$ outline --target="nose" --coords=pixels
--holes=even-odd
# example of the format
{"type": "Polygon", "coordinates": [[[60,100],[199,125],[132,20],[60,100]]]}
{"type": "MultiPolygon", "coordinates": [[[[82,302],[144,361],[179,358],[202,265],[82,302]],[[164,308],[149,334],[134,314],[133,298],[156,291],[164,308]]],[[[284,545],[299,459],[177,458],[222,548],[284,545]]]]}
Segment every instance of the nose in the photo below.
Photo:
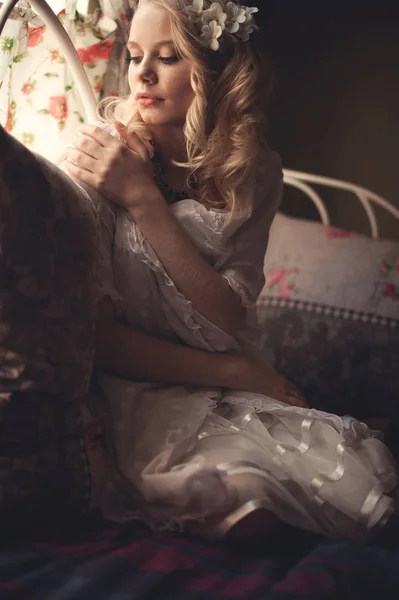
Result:
{"type": "Polygon", "coordinates": [[[157,77],[155,72],[153,68],[148,64],[146,64],[142,63],[141,67],[142,67],[140,71],[139,76],[142,82],[149,84],[155,84],[157,80],[157,77]]]}

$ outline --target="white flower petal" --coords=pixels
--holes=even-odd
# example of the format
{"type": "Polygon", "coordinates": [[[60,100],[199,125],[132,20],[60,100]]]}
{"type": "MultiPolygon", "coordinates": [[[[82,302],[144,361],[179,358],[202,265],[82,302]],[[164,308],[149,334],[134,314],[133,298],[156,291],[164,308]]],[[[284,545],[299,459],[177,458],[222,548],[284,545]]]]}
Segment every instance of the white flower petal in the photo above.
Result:
{"type": "Polygon", "coordinates": [[[250,36],[254,31],[254,26],[250,24],[245,24],[240,27],[239,36],[242,42],[246,42],[248,41],[250,36]]]}
{"type": "Polygon", "coordinates": [[[223,11],[221,6],[218,2],[214,2],[208,10],[204,11],[202,17],[202,21],[204,24],[208,24],[212,21],[215,21],[224,29],[227,16],[223,11]]]}
{"type": "Polygon", "coordinates": [[[238,22],[231,22],[226,25],[226,27],[227,31],[231,34],[232,34],[236,33],[239,29],[239,25],[238,22]]]}
{"type": "Polygon", "coordinates": [[[216,12],[217,14],[221,14],[223,13],[223,9],[222,5],[218,2],[213,2],[210,7],[209,10],[216,12]]]}
{"type": "Polygon", "coordinates": [[[253,15],[251,14],[255,13],[259,12],[259,9],[256,7],[243,7],[245,10],[246,15],[253,15]]]}
{"type": "Polygon", "coordinates": [[[220,25],[218,25],[216,21],[211,21],[210,25],[209,26],[213,36],[220,37],[222,33],[222,29],[220,25]]]}
{"type": "Polygon", "coordinates": [[[201,29],[200,39],[203,44],[215,51],[219,49],[220,45],[218,39],[222,35],[224,28],[230,35],[232,40],[236,42],[241,41],[247,41],[254,30],[258,28],[255,23],[252,15],[258,12],[258,7],[249,7],[238,4],[232,1],[227,2],[225,12],[221,3],[217,1],[213,2],[207,10],[203,10],[204,6],[204,0],[192,0],[192,5],[186,9],[190,19],[201,29]]]}
{"type": "Polygon", "coordinates": [[[208,9],[202,13],[202,15],[201,19],[204,25],[208,25],[215,17],[214,13],[212,12],[208,9]]]}

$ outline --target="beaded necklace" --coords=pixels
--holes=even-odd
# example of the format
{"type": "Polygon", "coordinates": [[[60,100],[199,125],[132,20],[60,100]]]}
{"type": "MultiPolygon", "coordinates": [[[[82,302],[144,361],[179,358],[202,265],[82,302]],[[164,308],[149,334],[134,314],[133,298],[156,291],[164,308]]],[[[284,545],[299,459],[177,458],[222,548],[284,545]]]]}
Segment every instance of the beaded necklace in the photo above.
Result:
{"type": "MultiPolygon", "coordinates": [[[[166,183],[165,179],[161,156],[155,151],[152,160],[154,171],[154,180],[168,204],[170,205],[189,198],[193,196],[188,193],[189,192],[176,190],[166,183]]],[[[195,193],[195,178],[193,175],[190,179],[190,186],[195,193]]]]}

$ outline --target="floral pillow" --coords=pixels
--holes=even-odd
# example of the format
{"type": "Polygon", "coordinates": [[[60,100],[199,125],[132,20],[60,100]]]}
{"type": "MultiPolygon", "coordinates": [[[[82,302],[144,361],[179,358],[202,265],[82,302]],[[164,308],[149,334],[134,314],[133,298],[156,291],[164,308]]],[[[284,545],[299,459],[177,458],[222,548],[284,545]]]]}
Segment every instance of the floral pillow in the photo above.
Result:
{"type": "Polygon", "coordinates": [[[0,127],[0,276],[1,282],[0,307],[0,391],[5,399],[8,393],[20,389],[47,392],[71,399],[80,397],[87,391],[92,365],[94,337],[94,324],[97,281],[96,263],[97,231],[95,212],[82,190],[66,174],[43,158],[33,154],[0,127]]]}
{"type": "Polygon", "coordinates": [[[356,234],[278,214],[271,229],[270,241],[265,263],[266,283],[259,300],[258,314],[262,331],[262,346],[267,349],[277,368],[297,383],[303,390],[312,404],[323,409],[341,413],[350,412],[359,417],[392,415],[398,410],[396,406],[399,395],[399,243],[390,241],[374,241],[356,234]]]}

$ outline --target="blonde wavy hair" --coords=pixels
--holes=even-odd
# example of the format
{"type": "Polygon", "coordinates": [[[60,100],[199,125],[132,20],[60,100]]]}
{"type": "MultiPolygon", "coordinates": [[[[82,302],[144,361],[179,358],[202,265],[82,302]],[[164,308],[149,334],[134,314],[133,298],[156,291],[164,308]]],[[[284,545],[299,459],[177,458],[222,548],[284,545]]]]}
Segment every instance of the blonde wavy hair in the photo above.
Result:
{"type": "MultiPolygon", "coordinates": [[[[241,193],[253,174],[255,166],[267,149],[266,133],[267,119],[267,106],[272,80],[270,69],[257,48],[256,34],[252,34],[248,42],[233,43],[227,49],[215,52],[202,46],[197,31],[184,10],[188,4],[188,0],[136,0],[134,11],[145,2],[151,2],[170,11],[173,38],[179,55],[192,63],[191,83],[195,96],[187,114],[184,130],[188,160],[184,163],[175,163],[188,169],[188,182],[192,173],[196,181],[195,193],[197,200],[209,208],[229,211],[232,217],[251,213],[251,194],[241,193]]],[[[138,112],[134,99],[131,94],[128,98],[106,98],[99,104],[99,119],[109,123],[117,119],[136,132],[146,144],[150,145],[150,135],[138,112]]],[[[212,0],[204,0],[204,10],[210,6],[212,0]]],[[[219,0],[225,10],[227,0],[219,0]]]]}

